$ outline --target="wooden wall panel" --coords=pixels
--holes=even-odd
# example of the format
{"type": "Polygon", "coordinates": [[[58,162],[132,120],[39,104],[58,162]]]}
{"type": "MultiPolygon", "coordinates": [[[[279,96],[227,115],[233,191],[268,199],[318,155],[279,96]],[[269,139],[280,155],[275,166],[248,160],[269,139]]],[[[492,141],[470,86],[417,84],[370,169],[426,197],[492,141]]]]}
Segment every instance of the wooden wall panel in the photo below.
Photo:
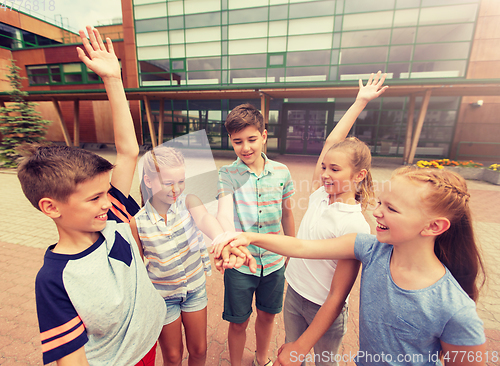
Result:
{"type": "Polygon", "coordinates": [[[497,0],[481,0],[481,5],[479,11],[479,15],[480,17],[485,16],[500,15],[500,2],[497,0]]]}
{"type": "MultiPolygon", "coordinates": [[[[470,59],[471,63],[477,61],[496,61],[500,60],[500,56],[499,37],[494,39],[476,39],[473,45],[470,59]]],[[[500,16],[499,19],[500,22],[500,16]]]]}
{"type": "Polygon", "coordinates": [[[4,91],[11,90],[9,78],[8,80],[7,76],[10,72],[9,67],[11,64],[11,60],[12,56],[11,51],[6,49],[0,48],[0,91],[4,91]]]}
{"type": "Polygon", "coordinates": [[[40,102],[36,108],[37,111],[41,112],[43,118],[53,122],[48,127],[46,138],[47,140],[57,142],[64,142],[64,137],[59,124],[55,122],[59,118],[55,109],[52,102],[40,102]]]}
{"type": "Polygon", "coordinates": [[[113,131],[111,109],[108,101],[92,101],[95,119],[95,129],[97,138],[96,142],[105,143],[114,143],[114,136],[113,131]]]}
{"type": "Polygon", "coordinates": [[[498,16],[486,16],[481,18],[481,22],[478,23],[476,30],[475,39],[496,39],[500,38],[500,15],[498,16]]]}

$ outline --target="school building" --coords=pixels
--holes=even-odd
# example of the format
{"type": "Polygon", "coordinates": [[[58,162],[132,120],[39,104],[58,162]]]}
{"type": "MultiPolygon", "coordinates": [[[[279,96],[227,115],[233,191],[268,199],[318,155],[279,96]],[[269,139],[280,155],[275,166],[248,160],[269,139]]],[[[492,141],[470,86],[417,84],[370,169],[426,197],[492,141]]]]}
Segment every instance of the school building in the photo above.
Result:
{"type": "MultiPolygon", "coordinates": [[[[386,84],[391,86],[382,97],[371,102],[356,122],[351,133],[368,144],[374,155],[399,156],[410,163],[415,157],[487,160],[500,160],[500,26],[500,2],[496,0],[345,0],[122,0],[123,24],[101,28],[101,32],[112,37],[122,66],[122,74],[140,142],[154,145],[195,130],[205,129],[213,149],[231,149],[224,123],[227,114],[236,105],[249,102],[261,108],[268,126],[268,151],[290,154],[318,154],[325,138],[355,99],[359,79],[379,70],[387,73],[386,84]]],[[[41,103],[39,108],[54,121],[49,138],[69,143],[111,143],[112,139],[108,105],[101,81],[81,64],[76,55],[74,34],[63,36],[65,29],[53,25],[31,26],[33,22],[44,23],[41,19],[17,11],[7,20],[2,10],[0,14],[0,39],[5,36],[5,27],[15,28],[10,46],[0,43],[0,57],[3,68],[10,53],[26,78],[25,88],[30,94],[29,98],[41,103]],[[59,43],[46,45],[45,38],[59,43]]],[[[0,94],[0,101],[6,101],[5,95],[0,94]]]]}

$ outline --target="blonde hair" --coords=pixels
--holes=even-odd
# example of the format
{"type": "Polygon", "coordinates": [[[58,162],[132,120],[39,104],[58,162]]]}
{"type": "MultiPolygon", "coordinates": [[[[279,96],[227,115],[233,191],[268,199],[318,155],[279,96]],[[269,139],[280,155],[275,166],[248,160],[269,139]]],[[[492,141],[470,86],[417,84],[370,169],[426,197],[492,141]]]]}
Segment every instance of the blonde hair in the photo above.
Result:
{"type": "Polygon", "coordinates": [[[361,204],[363,209],[366,209],[369,204],[374,200],[374,193],[373,182],[370,170],[371,168],[371,153],[369,148],[366,144],[355,137],[349,137],[344,140],[333,145],[329,150],[330,151],[339,149],[345,152],[349,157],[353,171],[358,172],[364,169],[368,172],[367,173],[363,180],[356,185],[355,200],[361,204]]]}
{"type": "Polygon", "coordinates": [[[434,251],[439,260],[447,267],[466,293],[476,302],[480,290],[485,281],[485,269],[474,236],[469,201],[470,197],[465,180],[459,175],[447,170],[427,169],[422,169],[415,166],[401,167],[394,172],[393,176],[404,177],[414,182],[426,184],[429,188],[422,201],[428,210],[434,214],[446,217],[450,222],[450,228],[435,238],[434,251]],[[482,280],[478,286],[478,280],[481,276],[482,280]]]}
{"type": "Polygon", "coordinates": [[[184,156],[180,151],[172,147],[160,146],[147,152],[143,158],[143,170],[141,178],[141,189],[142,203],[144,206],[145,197],[150,198],[152,197],[152,190],[146,186],[144,182],[144,176],[147,176],[151,178],[157,177],[161,179],[160,168],[175,168],[184,166],[184,156]]]}

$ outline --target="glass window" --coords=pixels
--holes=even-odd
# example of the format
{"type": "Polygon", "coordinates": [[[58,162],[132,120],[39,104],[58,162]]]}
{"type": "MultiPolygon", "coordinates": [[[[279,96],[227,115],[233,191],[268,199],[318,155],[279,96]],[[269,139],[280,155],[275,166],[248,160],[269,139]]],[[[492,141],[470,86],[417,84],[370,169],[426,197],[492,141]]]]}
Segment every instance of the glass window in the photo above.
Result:
{"type": "Polygon", "coordinates": [[[66,73],[72,73],[76,72],[79,73],[82,71],[81,66],[81,64],[77,63],[74,63],[70,64],[64,64],[63,67],[63,72],[66,73]]]}
{"type": "Polygon", "coordinates": [[[164,31],[160,32],[140,33],[136,35],[137,45],[138,47],[147,46],[151,46],[168,44],[168,35],[167,31],[164,31]]]}
{"type": "Polygon", "coordinates": [[[267,53],[267,41],[266,37],[261,39],[240,40],[234,41],[229,41],[229,55],[242,54],[263,53],[267,53]]]}
{"type": "MultiPolygon", "coordinates": [[[[167,2],[168,10],[168,15],[170,16],[183,15],[184,11],[184,6],[183,1],[169,1],[167,2]]],[[[161,0],[164,2],[165,2],[165,0],[161,0]]]]}
{"type": "Polygon", "coordinates": [[[287,58],[287,66],[293,66],[316,65],[325,65],[329,64],[330,56],[330,50],[325,50],[323,51],[318,51],[296,52],[292,52],[288,53],[287,58]]]}
{"type": "Polygon", "coordinates": [[[296,51],[322,49],[330,49],[332,42],[332,33],[328,34],[323,34],[300,36],[292,36],[288,37],[288,51],[296,51]]]}
{"type": "Polygon", "coordinates": [[[270,82],[277,82],[277,83],[284,79],[285,73],[285,69],[283,68],[269,68],[267,71],[267,81],[270,82]]]}
{"type": "Polygon", "coordinates": [[[404,104],[405,98],[401,97],[383,97],[382,100],[383,103],[382,106],[383,109],[393,109],[402,110],[404,106],[404,104]]]}
{"type": "Polygon", "coordinates": [[[163,18],[153,19],[141,20],[137,20],[135,21],[136,33],[149,32],[167,30],[167,18],[165,17],[163,18]]]}
{"type": "Polygon", "coordinates": [[[477,0],[429,0],[422,0],[422,7],[432,6],[443,5],[448,5],[451,3],[457,4],[462,3],[467,3],[480,2],[477,0]]]}
{"type": "Polygon", "coordinates": [[[386,72],[389,74],[391,74],[393,79],[408,78],[410,68],[410,64],[408,63],[397,63],[391,64],[392,63],[388,64],[386,72]]]}
{"type": "Polygon", "coordinates": [[[139,70],[141,73],[152,72],[158,72],[169,71],[170,69],[170,65],[169,60],[150,60],[146,61],[139,61],[139,70]]]}
{"type": "Polygon", "coordinates": [[[155,18],[162,17],[167,17],[167,9],[166,4],[164,1],[163,3],[143,5],[134,7],[134,19],[138,20],[143,19],[155,18]]]}
{"type": "Polygon", "coordinates": [[[316,67],[304,67],[286,68],[286,81],[289,82],[314,81],[326,81],[329,69],[329,66],[320,66],[316,67]]]}
{"type": "Polygon", "coordinates": [[[212,12],[221,11],[221,4],[220,0],[191,0],[189,1],[184,1],[184,10],[185,14],[212,12]]]}
{"type": "Polygon", "coordinates": [[[205,43],[195,43],[186,45],[186,57],[194,57],[217,56],[221,56],[221,42],[207,42],[205,43]]]}
{"type": "Polygon", "coordinates": [[[268,0],[254,0],[250,1],[246,0],[229,0],[229,1],[228,5],[229,9],[250,8],[254,7],[267,6],[268,4],[268,0]]]}
{"type": "Polygon", "coordinates": [[[282,54],[269,54],[268,57],[268,66],[284,66],[285,64],[285,58],[286,58],[284,53],[280,53],[282,54]]]}
{"type": "Polygon", "coordinates": [[[284,52],[286,51],[287,39],[286,37],[277,37],[273,38],[269,38],[268,41],[268,49],[273,51],[274,52],[284,52]]]}
{"type": "Polygon", "coordinates": [[[220,12],[214,12],[212,13],[188,15],[185,16],[185,28],[192,28],[205,27],[216,26],[220,25],[220,12]]]}
{"type": "Polygon", "coordinates": [[[466,60],[462,61],[449,61],[417,62],[413,63],[411,71],[410,78],[430,78],[453,77],[463,77],[465,72],[466,64],[466,60]]]}
{"type": "Polygon", "coordinates": [[[170,57],[175,58],[181,58],[186,57],[186,51],[185,46],[184,44],[181,44],[177,45],[171,45],[170,48],[170,57]]]}
{"type": "Polygon", "coordinates": [[[411,61],[411,55],[413,47],[413,46],[408,45],[406,46],[391,46],[390,50],[389,59],[390,62],[401,61],[411,61]]]}
{"type": "Polygon", "coordinates": [[[464,59],[468,58],[469,48],[469,43],[451,43],[449,44],[434,44],[416,45],[413,57],[413,60],[421,60],[444,59],[464,59]]]}
{"type": "Polygon", "coordinates": [[[474,22],[476,18],[477,4],[469,4],[465,5],[461,5],[437,7],[425,8],[421,8],[419,23],[421,25],[434,24],[457,23],[474,22]]]}
{"type": "Polygon", "coordinates": [[[230,70],[230,83],[264,83],[267,81],[266,74],[266,69],[261,69],[255,70],[248,69],[244,70],[230,70]]]}
{"type": "Polygon", "coordinates": [[[169,29],[183,29],[184,27],[184,17],[182,16],[176,16],[174,17],[169,17],[168,23],[169,25],[169,29]]]}
{"type": "Polygon", "coordinates": [[[345,2],[345,6],[344,13],[353,13],[377,11],[382,10],[393,9],[394,7],[395,0],[379,0],[375,1],[371,0],[349,0],[345,2]]]}
{"type": "Polygon", "coordinates": [[[154,3],[165,2],[165,0],[133,0],[133,4],[136,5],[147,4],[154,3]]]}
{"type": "Polygon", "coordinates": [[[277,6],[271,6],[269,9],[269,20],[274,20],[287,19],[288,15],[288,5],[281,5],[277,6]]]}
{"type": "Polygon", "coordinates": [[[220,81],[220,75],[221,75],[220,71],[196,71],[198,72],[189,71],[188,74],[188,83],[189,85],[200,84],[218,84],[220,81]]]}
{"type": "Polygon", "coordinates": [[[393,11],[385,11],[387,12],[368,13],[345,15],[344,18],[342,27],[344,31],[364,29],[391,28],[393,20],[393,11]]]}
{"type": "Polygon", "coordinates": [[[287,34],[287,21],[276,21],[272,22],[269,22],[269,35],[270,37],[277,36],[286,36],[287,34]]]}
{"type": "Polygon", "coordinates": [[[419,27],[417,37],[417,43],[443,42],[464,41],[469,41],[472,39],[474,30],[474,24],[470,23],[464,24],[442,25],[437,26],[433,26],[419,27]]]}
{"type": "Polygon", "coordinates": [[[232,40],[237,39],[258,38],[267,37],[268,31],[268,22],[262,22],[260,23],[245,24],[231,25],[229,27],[229,39],[232,40]]]}
{"type": "Polygon", "coordinates": [[[379,70],[385,73],[385,64],[368,64],[364,65],[343,65],[339,66],[340,80],[353,80],[366,79],[375,71],[379,70]]]}
{"type": "Polygon", "coordinates": [[[176,44],[181,43],[181,44],[185,43],[184,32],[184,30],[170,30],[168,34],[169,34],[169,40],[170,44],[176,44]]]}
{"type": "Polygon", "coordinates": [[[332,32],[333,26],[333,16],[327,17],[319,17],[308,19],[291,19],[289,22],[289,26],[288,35],[298,35],[316,33],[325,33],[332,32]]]}
{"type": "Polygon", "coordinates": [[[330,68],[329,80],[337,80],[338,78],[338,74],[337,76],[338,71],[338,67],[336,66],[334,66],[330,68]]]}
{"type": "Polygon", "coordinates": [[[304,3],[290,4],[289,9],[289,18],[301,18],[330,15],[333,15],[335,11],[335,1],[319,1],[312,3],[304,3]]]}
{"type": "Polygon", "coordinates": [[[169,58],[169,50],[168,46],[157,46],[155,47],[139,47],[137,48],[138,60],[149,60],[160,59],[169,58]]]}
{"type": "Polygon", "coordinates": [[[185,60],[183,59],[179,60],[171,60],[171,70],[174,71],[184,71],[185,69],[185,60]]]}
{"type": "Polygon", "coordinates": [[[202,58],[188,59],[187,62],[188,66],[188,70],[220,70],[221,66],[221,61],[220,57],[215,57],[211,58],[202,58]]]}
{"type": "Polygon", "coordinates": [[[360,47],[367,46],[388,45],[391,31],[389,29],[385,30],[362,31],[356,32],[346,32],[342,33],[342,39],[341,41],[342,47],[360,47]]]}
{"type": "Polygon", "coordinates": [[[409,9],[405,10],[398,10],[395,12],[394,21],[394,27],[401,27],[408,26],[417,25],[419,10],[420,9],[409,9]]]}
{"type": "Polygon", "coordinates": [[[233,69],[246,68],[262,68],[266,67],[267,59],[267,54],[250,54],[248,55],[237,55],[229,57],[229,68],[233,69]]]}
{"type": "Polygon", "coordinates": [[[388,47],[372,47],[368,48],[364,48],[342,49],[341,54],[340,60],[341,64],[357,63],[380,62],[385,62],[387,58],[388,47]]]}
{"type": "Polygon", "coordinates": [[[64,74],[64,81],[67,83],[82,83],[83,81],[83,79],[82,74],[64,74]]]}
{"type": "Polygon", "coordinates": [[[206,28],[186,29],[185,34],[186,42],[193,43],[197,42],[216,41],[221,41],[221,32],[220,27],[208,27],[206,28]]]}
{"type": "Polygon", "coordinates": [[[248,9],[240,10],[233,10],[229,11],[229,24],[247,23],[256,22],[266,22],[268,19],[268,7],[263,7],[261,8],[248,9]]]}
{"type": "Polygon", "coordinates": [[[339,61],[340,50],[332,50],[331,53],[331,58],[330,62],[332,65],[336,65],[340,62],[339,61]]]}
{"type": "Polygon", "coordinates": [[[420,5],[420,0],[396,0],[396,8],[399,9],[412,8],[421,6],[420,5]]]}
{"type": "Polygon", "coordinates": [[[416,28],[412,27],[413,28],[402,28],[394,29],[392,33],[392,40],[391,44],[404,44],[413,43],[415,39],[416,28]]]}

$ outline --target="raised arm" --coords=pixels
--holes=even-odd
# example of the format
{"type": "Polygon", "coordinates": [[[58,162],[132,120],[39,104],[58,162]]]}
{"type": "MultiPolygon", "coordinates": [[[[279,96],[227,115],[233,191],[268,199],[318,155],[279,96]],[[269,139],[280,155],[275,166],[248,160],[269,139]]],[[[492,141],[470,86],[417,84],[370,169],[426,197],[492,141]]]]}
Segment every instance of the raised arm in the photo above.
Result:
{"type": "Polygon", "coordinates": [[[223,229],[217,219],[209,213],[200,199],[194,195],[190,194],[186,198],[186,205],[198,228],[212,240],[219,235],[223,233],[223,229]]]}
{"type": "Polygon", "coordinates": [[[234,239],[228,242],[217,245],[211,250],[215,253],[215,257],[219,257],[224,246],[229,244],[233,247],[246,246],[252,244],[281,255],[298,258],[319,259],[355,259],[354,250],[354,245],[357,234],[348,234],[336,238],[321,240],[304,240],[292,237],[279,235],[251,233],[252,232],[246,232],[239,235],[234,239]]]}
{"type": "Polygon", "coordinates": [[[278,351],[278,358],[274,365],[281,365],[285,366],[294,365],[299,365],[300,361],[294,362],[297,358],[292,355],[307,355],[311,349],[330,327],[341,312],[347,297],[356,279],[359,270],[360,262],[356,260],[340,260],[337,265],[328,297],[315,316],[313,320],[306,330],[296,341],[285,344],[278,351]]]}
{"type": "Polygon", "coordinates": [[[98,30],[91,27],[87,26],[88,39],[81,29],[79,33],[84,47],[87,54],[79,47],[77,47],[78,56],[84,64],[102,78],[111,107],[115,143],[117,154],[116,161],[111,180],[111,184],[120,191],[127,197],[129,195],[139,152],[139,148],[136,137],[132,118],[126,97],[121,77],[120,65],[114,51],[112,43],[109,38],[106,39],[107,47],[103,42],[98,30]]]}
{"type": "Polygon", "coordinates": [[[384,93],[388,86],[382,86],[387,76],[380,71],[376,74],[372,73],[365,87],[361,79],[359,81],[359,91],[355,101],[351,107],[346,112],[329,135],[326,140],[316,165],[313,177],[312,191],[317,190],[321,185],[321,165],[327,152],[334,144],[344,140],[351,129],[354,123],[360,114],[369,102],[384,93]]]}

